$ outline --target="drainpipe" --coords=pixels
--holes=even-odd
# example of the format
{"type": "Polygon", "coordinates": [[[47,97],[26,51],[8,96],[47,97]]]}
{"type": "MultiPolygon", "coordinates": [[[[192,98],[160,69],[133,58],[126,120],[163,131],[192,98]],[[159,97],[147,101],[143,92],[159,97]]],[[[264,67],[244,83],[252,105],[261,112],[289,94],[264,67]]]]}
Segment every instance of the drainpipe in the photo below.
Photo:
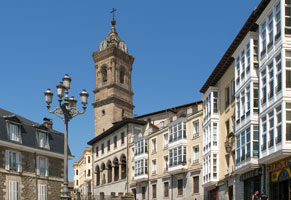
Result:
{"type": "Polygon", "coordinates": [[[173,200],[173,181],[174,183],[173,178],[173,173],[171,176],[171,200],[173,200]]]}
{"type": "Polygon", "coordinates": [[[35,195],[36,193],[35,200],[39,199],[38,198],[38,189],[37,185],[38,187],[37,173],[37,159],[36,152],[34,153],[35,161],[35,190],[36,192],[35,195]]]}
{"type": "Polygon", "coordinates": [[[91,193],[92,195],[90,196],[94,198],[94,178],[95,174],[94,165],[94,156],[95,158],[93,151],[94,148],[93,144],[91,150],[91,154],[92,160],[91,158],[92,162],[92,166],[91,175],[92,176],[91,181],[91,193]]]}
{"type": "Polygon", "coordinates": [[[148,153],[147,151],[148,155],[148,159],[147,163],[148,169],[148,189],[147,187],[148,193],[148,200],[150,200],[149,197],[150,197],[149,190],[150,189],[149,186],[150,188],[149,184],[150,180],[149,179],[149,174],[150,174],[149,170],[149,166],[150,162],[149,163],[150,159],[150,156],[149,151],[150,153],[149,142],[149,134],[148,132],[147,141],[147,149],[148,153]]]}
{"type": "MultiPolygon", "coordinates": [[[[130,138],[128,138],[129,132],[129,125],[127,122],[127,160],[129,161],[129,143],[128,139],[130,138]]],[[[126,179],[127,193],[130,191],[128,191],[129,185],[128,178],[129,166],[128,168],[129,164],[129,163],[128,161],[126,164],[126,169],[127,171],[126,176],[127,174],[126,179]]]]}

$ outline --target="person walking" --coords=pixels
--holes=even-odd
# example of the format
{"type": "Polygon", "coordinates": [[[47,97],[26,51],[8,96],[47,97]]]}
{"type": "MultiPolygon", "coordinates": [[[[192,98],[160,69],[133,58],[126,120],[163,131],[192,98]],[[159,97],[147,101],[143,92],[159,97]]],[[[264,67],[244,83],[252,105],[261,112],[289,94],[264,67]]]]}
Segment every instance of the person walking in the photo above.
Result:
{"type": "Polygon", "coordinates": [[[260,200],[259,192],[258,189],[252,197],[252,200],[260,200]]]}
{"type": "Polygon", "coordinates": [[[261,199],[259,200],[268,200],[268,196],[269,195],[265,194],[265,190],[262,190],[261,197],[261,199]]]}

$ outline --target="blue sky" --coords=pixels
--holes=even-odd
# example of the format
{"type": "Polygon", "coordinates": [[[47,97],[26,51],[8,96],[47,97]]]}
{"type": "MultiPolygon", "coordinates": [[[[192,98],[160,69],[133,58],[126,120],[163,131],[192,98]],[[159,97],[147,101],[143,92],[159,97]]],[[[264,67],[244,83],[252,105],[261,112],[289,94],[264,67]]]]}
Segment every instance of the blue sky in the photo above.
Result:
{"type": "MultiPolygon", "coordinates": [[[[43,93],[48,87],[56,93],[55,87],[66,72],[72,77],[71,94],[79,98],[79,94],[82,89],[86,89],[90,93],[88,110],[86,114],[74,118],[69,125],[69,143],[76,160],[81,156],[83,149],[94,135],[94,119],[92,103],[93,99],[94,79],[94,64],[92,58],[92,52],[98,50],[98,44],[109,34],[111,17],[110,10],[117,7],[116,19],[117,23],[116,27],[120,37],[128,44],[129,53],[135,57],[132,75],[135,111],[139,115],[199,100],[202,95],[199,91],[255,7],[259,4],[260,0],[219,0],[206,1],[190,0],[149,0],[145,1],[127,0],[86,1],[68,0],[55,0],[45,1],[29,0],[23,1],[0,1],[0,74],[1,96],[0,107],[40,123],[45,116],[53,118],[55,130],[64,131],[63,121],[46,111],[43,93]]],[[[72,166],[73,161],[70,161],[69,178],[73,180],[72,166]]],[[[53,106],[57,103],[55,94],[53,106]]]]}

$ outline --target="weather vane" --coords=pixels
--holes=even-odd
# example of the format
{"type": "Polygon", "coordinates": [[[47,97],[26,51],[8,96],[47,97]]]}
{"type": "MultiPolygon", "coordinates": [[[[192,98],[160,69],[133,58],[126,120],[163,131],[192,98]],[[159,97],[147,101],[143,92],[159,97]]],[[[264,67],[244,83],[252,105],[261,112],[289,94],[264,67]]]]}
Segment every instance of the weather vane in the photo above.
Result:
{"type": "Polygon", "coordinates": [[[113,14],[113,20],[114,18],[114,12],[116,12],[118,10],[113,8],[111,12],[109,12],[113,14]]]}

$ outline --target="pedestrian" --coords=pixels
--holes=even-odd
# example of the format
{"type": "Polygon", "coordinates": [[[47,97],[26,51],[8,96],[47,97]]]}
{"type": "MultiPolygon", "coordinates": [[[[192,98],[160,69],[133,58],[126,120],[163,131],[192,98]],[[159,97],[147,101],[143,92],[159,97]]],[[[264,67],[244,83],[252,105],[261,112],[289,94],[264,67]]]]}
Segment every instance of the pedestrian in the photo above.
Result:
{"type": "Polygon", "coordinates": [[[260,200],[259,192],[258,189],[252,197],[252,200],[260,200]]]}
{"type": "Polygon", "coordinates": [[[269,195],[265,194],[265,190],[262,190],[261,196],[261,200],[268,200],[268,196],[269,195]]]}

